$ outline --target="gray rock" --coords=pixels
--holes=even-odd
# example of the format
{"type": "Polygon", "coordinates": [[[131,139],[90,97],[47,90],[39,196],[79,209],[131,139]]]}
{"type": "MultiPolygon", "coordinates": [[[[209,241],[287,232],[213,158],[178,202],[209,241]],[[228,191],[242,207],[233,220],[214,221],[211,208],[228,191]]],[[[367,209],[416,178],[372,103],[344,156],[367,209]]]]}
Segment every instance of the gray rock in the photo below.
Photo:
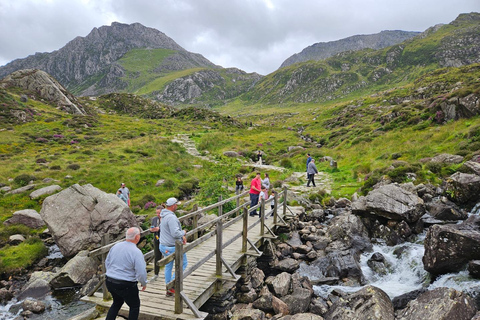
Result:
{"type": "Polygon", "coordinates": [[[62,253],[66,257],[70,257],[82,250],[89,250],[99,245],[102,236],[108,232],[112,240],[124,235],[124,231],[130,227],[138,225],[134,215],[126,204],[113,194],[108,194],[88,184],[83,186],[76,184],[54,195],[47,197],[44,201],[40,215],[41,215],[62,253]]]}
{"type": "MultiPolygon", "coordinates": [[[[347,320],[395,320],[393,305],[387,294],[381,289],[371,286],[367,286],[356,292],[348,295],[335,301],[329,310],[324,316],[325,320],[334,320],[338,319],[347,320]]],[[[423,318],[426,319],[435,319],[433,318],[423,318]]]]}
{"type": "Polygon", "coordinates": [[[41,301],[33,299],[27,299],[22,302],[22,308],[27,311],[30,311],[37,314],[42,313],[45,311],[46,307],[45,303],[41,301]]]}
{"type": "Polygon", "coordinates": [[[58,191],[62,190],[62,188],[58,185],[52,185],[34,191],[30,194],[30,198],[32,199],[36,199],[42,197],[42,196],[52,194],[58,191]]]}
{"type": "Polygon", "coordinates": [[[89,320],[96,319],[98,318],[100,314],[98,310],[96,308],[92,308],[87,310],[75,316],[69,318],[69,320],[89,320]]]}
{"type": "Polygon", "coordinates": [[[264,320],[265,318],[265,313],[258,309],[245,308],[247,309],[239,309],[234,311],[231,316],[230,320],[264,320]]]}
{"type": "Polygon", "coordinates": [[[291,235],[291,237],[287,242],[291,247],[295,249],[296,248],[299,246],[303,245],[302,241],[301,241],[299,233],[297,231],[293,231],[291,235]]]}
{"type": "Polygon", "coordinates": [[[255,268],[252,270],[251,279],[250,279],[253,288],[259,288],[263,283],[265,278],[265,274],[264,273],[261,269],[255,268]]]}
{"type": "Polygon", "coordinates": [[[8,242],[11,245],[17,245],[25,241],[26,240],[23,235],[20,234],[10,235],[8,242]]]}
{"type": "Polygon", "coordinates": [[[288,315],[281,318],[278,320],[321,320],[325,319],[323,318],[319,315],[312,313],[301,313],[293,315],[288,315]]]}
{"type": "Polygon", "coordinates": [[[458,172],[454,173],[456,174],[451,175],[447,181],[446,188],[447,193],[451,199],[457,203],[466,204],[464,203],[475,202],[479,200],[480,188],[480,176],[473,174],[469,174],[458,172]]]}
{"type": "Polygon", "coordinates": [[[7,192],[11,190],[12,190],[10,186],[4,186],[0,188],[0,191],[3,192],[7,192]]]}
{"type": "Polygon", "coordinates": [[[88,251],[80,251],[75,257],[71,259],[65,264],[54,278],[50,282],[51,286],[56,289],[61,288],[72,287],[85,284],[95,275],[99,264],[98,260],[88,257],[88,251]]]}
{"type": "Polygon", "coordinates": [[[13,293],[11,292],[6,288],[0,288],[0,303],[3,304],[4,304],[13,298],[13,293]]]}
{"type": "Polygon", "coordinates": [[[452,288],[446,288],[442,287],[428,291],[420,295],[417,299],[410,301],[404,309],[397,311],[396,320],[403,320],[426,319],[445,320],[449,320],[453,319],[458,320],[470,320],[476,313],[475,301],[467,294],[456,290],[452,288]]]}
{"type": "Polygon", "coordinates": [[[35,298],[36,299],[40,299],[44,297],[51,289],[49,282],[55,277],[56,273],[48,272],[38,271],[32,273],[29,280],[22,288],[20,292],[17,297],[19,299],[23,299],[27,297],[35,298]]]}
{"type": "Polygon", "coordinates": [[[155,186],[158,187],[164,184],[165,183],[165,179],[160,179],[156,182],[155,186]]]}
{"type": "Polygon", "coordinates": [[[224,154],[223,155],[227,157],[238,158],[240,155],[239,156],[238,152],[234,151],[226,151],[222,153],[224,154]]]}
{"type": "Polygon", "coordinates": [[[282,297],[281,299],[288,307],[289,312],[293,315],[293,314],[304,313],[307,311],[311,301],[312,293],[310,290],[302,288],[296,288],[292,294],[282,297]]]}
{"type": "Polygon", "coordinates": [[[270,293],[266,287],[263,287],[260,293],[260,295],[258,299],[253,302],[252,306],[257,309],[259,309],[263,311],[268,312],[273,310],[272,305],[272,301],[273,297],[272,293],[270,293]]]}
{"type": "Polygon", "coordinates": [[[287,258],[285,259],[284,259],[275,263],[274,268],[275,269],[282,271],[289,272],[287,273],[292,273],[299,268],[299,262],[296,260],[291,258],[287,258]]]}
{"type": "Polygon", "coordinates": [[[438,198],[440,199],[435,199],[431,202],[426,205],[427,210],[428,210],[430,215],[436,219],[443,220],[451,221],[458,220],[463,220],[468,217],[467,213],[461,211],[459,207],[454,203],[450,201],[445,197],[438,198]]]}
{"type": "Polygon", "coordinates": [[[356,201],[352,203],[352,212],[355,214],[359,214],[368,215],[372,213],[379,216],[394,220],[404,220],[410,223],[415,222],[425,213],[425,208],[423,200],[416,195],[405,190],[396,184],[389,184],[380,187],[374,190],[370,191],[366,197],[361,197],[356,201]]]}
{"type": "Polygon", "coordinates": [[[435,162],[445,164],[458,164],[462,162],[464,158],[465,157],[463,157],[459,155],[454,155],[443,153],[445,154],[440,154],[436,156],[431,159],[431,162],[435,162]]]}
{"type": "Polygon", "coordinates": [[[278,297],[282,297],[288,294],[290,290],[291,284],[291,274],[290,274],[286,272],[283,272],[276,276],[275,276],[271,283],[271,289],[274,294],[278,297]]]}
{"type": "Polygon", "coordinates": [[[35,184],[29,184],[29,185],[16,189],[10,191],[5,193],[5,195],[9,195],[18,194],[28,191],[34,188],[35,188],[35,184]]]}
{"type": "Polygon", "coordinates": [[[18,224],[22,224],[27,226],[31,228],[39,228],[45,226],[45,223],[40,215],[36,210],[30,209],[23,209],[25,210],[16,211],[11,218],[4,221],[4,225],[18,224]]]}
{"type": "Polygon", "coordinates": [[[472,173],[480,176],[480,163],[473,161],[468,161],[464,163],[462,167],[463,168],[468,172],[466,173],[472,173]]]}
{"type": "Polygon", "coordinates": [[[475,277],[473,278],[479,279],[480,277],[480,260],[473,260],[468,263],[468,269],[470,276],[475,277]]]}

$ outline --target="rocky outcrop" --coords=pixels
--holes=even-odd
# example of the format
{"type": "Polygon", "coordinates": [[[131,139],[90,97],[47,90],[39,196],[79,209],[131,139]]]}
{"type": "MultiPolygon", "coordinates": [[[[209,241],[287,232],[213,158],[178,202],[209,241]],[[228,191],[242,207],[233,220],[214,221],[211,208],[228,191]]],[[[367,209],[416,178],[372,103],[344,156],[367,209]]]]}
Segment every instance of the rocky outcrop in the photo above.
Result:
{"type": "Polygon", "coordinates": [[[331,307],[325,316],[324,315],[325,320],[332,320],[336,319],[349,320],[363,319],[378,320],[395,320],[393,305],[387,294],[382,290],[373,286],[367,286],[352,294],[347,295],[337,300],[331,307]]]}
{"type": "Polygon", "coordinates": [[[14,212],[12,218],[8,219],[4,221],[4,225],[18,224],[22,224],[27,226],[31,228],[39,228],[45,226],[45,223],[40,215],[36,210],[30,209],[26,209],[14,212]]]}
{"type": "Polygon", "coordinates": [[[443,320],[448,320],[452,319],[459,320],[470,320],[476,313],[475,301],[468,295],[451,288],[437,288],[420,295],[417,299],[410,301],[404,309],[398,311],[395,319],[400,320],[428,319],[443,320]]]}
{"type": "Polygon", "coordinates": [[[29,91],[35,92],[38,96],[38,98],[44,99],[54,104],[66,112],[73,114],[85,115],[86,113],[82,106],[78,102],[75,97],[71,94],[55,79],[44,71],[36,69],[24,69],[22,70],[16,71],[4,78],[0,83],[0,87],[4,88],[13,87],[19,87],[29,91]]]}
{"type": "Polygon", "coordinates": [[[449,198],[458,203],[463,204],[474,202],[478,202],[480,199],[480,176],[475,174],[469,174],[457,172],[447,179],[446,184],[446,191],[449,198]]]}
{"type": "Polygon", "coordinates": [[[449,221],[464,220],[468,217],[466,212],[462,210],[454,203],[450,201],[445,197],[439,197],[441,198],[435,199],[427,204],[427,209],[430,215],[436,219],[449,221]]]}
{"type": "Polygon", "coordinates": [[[434,225],[429,228],[424,242],[425,252],[423,259],[424,269],[434,274],[443,274],[460,270],[466,264],[471,260],[476,260],[480,259],[480,219],[476,216],[472,216],[461,224],[450,225],[434,225]]]}
{"type": "Polygon", "coordinates": [[[371,191],[365,196],[360,197],[358,200],[352,203],[352,211],[354,214],[367,215],[371,214],[394,220],[403,220],[410,223],[415,222],[425,213],[425,208],[423,200],[415,194],[408,191],[396,184],[387,184],[371,191]]]}
{"type": "Polygon", "coordinates": [[[76,184],[54,195],[47,197],[44,201],[40,214],[47,225],[61,251],[64,256],[69,257],[73,256],[81,250],[88,250],[98,246],[104,234],[108,234],[114,239],[124,235],[124,231],[132,226],[137,226],[137,222],[134,215],[126,204],[113,194],[108,194],[88,184],[83,186],[76,184]]]}

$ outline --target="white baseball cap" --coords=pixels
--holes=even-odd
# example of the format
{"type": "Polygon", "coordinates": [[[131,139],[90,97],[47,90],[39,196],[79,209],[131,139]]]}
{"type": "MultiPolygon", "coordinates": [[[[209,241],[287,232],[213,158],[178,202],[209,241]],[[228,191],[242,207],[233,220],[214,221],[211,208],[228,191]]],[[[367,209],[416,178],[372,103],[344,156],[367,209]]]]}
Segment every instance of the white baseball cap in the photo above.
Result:
{"type": "Polygon", "coordinates": [[[180,204],[180,203],[176,198],[172,197],[172,198],[167,199],[166,203],[166,207],[167,206],[169,207],[174,205],[176,204],[180,204]]]}

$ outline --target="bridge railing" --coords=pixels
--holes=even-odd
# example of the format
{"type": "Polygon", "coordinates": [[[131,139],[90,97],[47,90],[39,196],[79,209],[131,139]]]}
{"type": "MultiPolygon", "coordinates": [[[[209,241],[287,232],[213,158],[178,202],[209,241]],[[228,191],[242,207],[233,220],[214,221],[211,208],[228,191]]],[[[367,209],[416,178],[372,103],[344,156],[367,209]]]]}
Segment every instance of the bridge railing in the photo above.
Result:
{"type": "MultiPolygon", "coordinates": [[[[185,245],[180,240],[175,243],[175,253],[154,262],[159,266],[164,266],[171,261],[175,260],[175,279],[166,285],[166,289],[175,288],[175,313],[183,313],[183,300],[197,317],[200,317],[199,307],[211,296],[207,294],[192,302],[183,290],[183,281],[212,257],[216,255],[216,274],[217,280],[215,291],[221,289],[223,277],[222,270],[224,266],[234,279],[239,279],[232,268],[224,259],[222,253],[225,248],[242,236],[242,254],[260,255],[261,253],[247,236],[249,231],[260,223],[260,236],[265,237],[275,237],[274,233],[265,223],[265,218],[269,215],[273,216],[274,225],[287,225],[282,217],[286,217],[287,203],[287,188],[285,187],[281,192],[277,192],[274,198],[260,201],[257,205],[249,208],[250,201],[240,204],[240,199],[250,193],[246,191],[224,200],[220,198],[218,202],[180,217],[178,219],[182,222],[188,219],[192,219],[192,229],[186,233],[187,238],[194,240],[185,245]],[[197,246],[216,235],[216,249],[208,253],[199,261],[192,266],[183,271],[183,255],[197,246]],[[223,243],[223,230],[240,220],[243,220],[243,230],[227,241],[223,243]],[[198,218],[201,214],[216,209],[218,210],[218,217],[202,225],[198,226],[198,218]],[[261,217],[254,223],[248,226],[248,215],[255,210],[260,210],[261,217]],[[236,201],[236,207],[231,211],[223,213],[223,205],[232,201],[236,201]],[[266,205],[273,203],[274,205],[272,210],[266,210],[266,205]],[[202,235],[201,233],[214,226],[214,229],[202,235]],[[249,245],[254,249],[253,253],[248,253],[249,245]],[[269,235],[265,236],[265,228],[269,235]],[[282,208],[281,214],[277,211],[282,208]],[[283,198],[283,203],[278,201],[283,198]]],[[[107,233],[102,239],[101,247],[90,252],[89,256],[93,257],[101,255],[103,272],[100,282],[91,291],[88,295],[92,296],[102,285],[103,299],[108,300],[108,291],[105,284],[105,257],[112,246],[126,239],[122,239],[110,244],[107,233]]],[[[143,255],[148,262],[155,255],[153,250],[143,255]]],[[[141,237],[150,234],[150,230],[141,231],[141,237]]]]}

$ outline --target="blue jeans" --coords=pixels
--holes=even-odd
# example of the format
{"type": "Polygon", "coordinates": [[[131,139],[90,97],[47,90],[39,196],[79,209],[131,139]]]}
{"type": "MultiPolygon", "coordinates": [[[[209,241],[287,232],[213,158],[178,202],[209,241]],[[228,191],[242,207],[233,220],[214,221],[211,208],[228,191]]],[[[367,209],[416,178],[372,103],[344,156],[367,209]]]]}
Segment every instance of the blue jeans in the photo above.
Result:
{"type": "MultiPolygon", "coordinates": [[[[250,202],[251,200],[250,208],[257,205],[259,200],[259,194],[250,193],[250,202]]],[[[255,215],[257,214],[257,210],[255,209],[254,211],[250,212],[250,215],[255,215]]]]}
{"type": "MultiPolygon", "coordinates": [[[[174,280],[174,273],[172,274],[173,267],[174,263],[174,261],[172,261],[165,265],[165,280],[166,284],[167,284],[172,281],[173,278],[174,280]]],[[[175,246],[171,247],[165,246],[160,244],[160,250],[163,255],[163,257],[165,257],[174,253],[175,251],[175,246]]],[[[183,270],[187,269],[186,268],[188,263],[186,253],[184,253],[183,256],[183,270]]]]}

